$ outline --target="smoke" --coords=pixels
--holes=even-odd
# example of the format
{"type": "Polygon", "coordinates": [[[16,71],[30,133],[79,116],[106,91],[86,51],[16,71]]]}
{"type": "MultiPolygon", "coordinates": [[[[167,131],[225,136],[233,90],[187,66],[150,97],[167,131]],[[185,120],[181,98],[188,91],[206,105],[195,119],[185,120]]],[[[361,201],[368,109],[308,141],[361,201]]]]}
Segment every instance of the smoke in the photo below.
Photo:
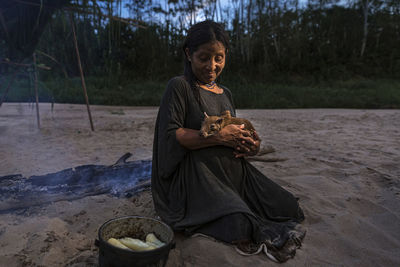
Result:
{"type": "Polygon", "coordinates": [[[19,174],[0,177],[0,211],[23,208],[61,200],[69,200],[81,198],[86,196],[102,194],[111,194],[117,196],[129,196],[150,186],[151,168],[151,160],[125,161],[131,155],[127,153],[115,164],[110,166],[100,165],[85,165],[67,169],[54,173],[26,178],[19,174]]]}

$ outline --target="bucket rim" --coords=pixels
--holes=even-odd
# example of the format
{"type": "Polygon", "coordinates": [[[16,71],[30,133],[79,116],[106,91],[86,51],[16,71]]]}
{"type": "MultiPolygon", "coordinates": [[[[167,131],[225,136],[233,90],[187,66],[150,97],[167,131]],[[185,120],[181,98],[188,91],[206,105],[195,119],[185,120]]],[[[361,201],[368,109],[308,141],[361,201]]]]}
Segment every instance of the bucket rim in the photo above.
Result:
{"type": "Polygon", "coordinates": [[[171,227],[165,223],[160,220],[153,218],[144,216],[128,215],[129,216],[124,216],[118,217],[111,219],[108,220],[101,225],[98,231],[98,238],[100,243],[103,243],[112,248],[115,249],[129,253],[145,254],[151,252],[155,252],[160,250],[164,250],[167,247],[169,247],[173,245],[175,236],[173,231],[171,227]],[[170,233],[172,237],[170,241],[163,246],[150,250],[144,251],[140,251],[128,250],[114,246],[110,244],[102,238],[101,234],[104,227],[111,223],[111,222],[125,219],[129,219],[131,218],[144,219],[153,221],[158,223],[164,226],[170,233]]]}

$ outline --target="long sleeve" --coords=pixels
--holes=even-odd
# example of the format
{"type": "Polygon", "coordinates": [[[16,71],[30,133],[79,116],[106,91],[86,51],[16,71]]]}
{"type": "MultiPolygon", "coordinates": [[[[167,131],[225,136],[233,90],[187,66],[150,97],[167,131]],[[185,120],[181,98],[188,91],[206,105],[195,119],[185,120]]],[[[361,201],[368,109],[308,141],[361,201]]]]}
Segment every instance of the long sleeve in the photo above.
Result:
{"type": "Polygon", "coordinates": [[[187,149],[180,145],[176,138],[176,130],[180,128],[184,127],[185,118],[187,110],[186,111],[187,103],[186,105],[187,97],[187,86],[186,81],[182,78],[178,77],[169,81],[166,91],[162,99],[159,111],[157,125],[156,123],[157,145],[158,150],[157,153],[158,175],[162,178],[168,178],[174,171],[178,165],[183,159],[187,152],[187,149]]]}

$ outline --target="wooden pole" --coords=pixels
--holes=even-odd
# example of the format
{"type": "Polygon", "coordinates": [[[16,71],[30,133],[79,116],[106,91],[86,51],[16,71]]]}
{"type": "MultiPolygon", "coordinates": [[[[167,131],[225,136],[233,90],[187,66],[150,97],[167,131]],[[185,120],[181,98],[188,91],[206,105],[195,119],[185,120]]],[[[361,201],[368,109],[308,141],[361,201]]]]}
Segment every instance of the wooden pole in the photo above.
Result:
{"type": "Polygon", "coordinates": [[[81,78],[82,86],[84,93],[87,109],[90,123],[91,127],[91,130],[94,131],[94,128],[91,115],[88,97],[85,82],[83,72],[81,64],[79,52],[76,35],[75,28],[72,15],[73,14],[69,13],[70,20],[73,33],[74,41],[75,48],[78,62],[80,73],[81,78]]]}
{"type": "Polygon", "coordinates": [[[8,92],[14,80],[19,69],[19,67],[17,67],[17,68],[14,72],[10,80],[4,93],[3,94],[3,95],[0,101],[0,106],[1,108],[3,101],[4,103],[6,96],[7,98],[8,92]]]}
{"type": "Polygon", "coordinates": [[[29,88],[29,101],[28,105],[29,107],[33,106],[32,88],[32,79],[31,74],[32,74],[29,70],[28,68],[28,72],[29,88]]]}
{"type": "Polygon", "coordinates": [[[38,93],[38,80],[37,76],[36,59],[36,55],[37,54],[33,53],[33,57],[34,71],[34,85],[35,91],[36,105],[37,121],[38,129],[40,129],[40,119],[39,110],[38,93]]]}

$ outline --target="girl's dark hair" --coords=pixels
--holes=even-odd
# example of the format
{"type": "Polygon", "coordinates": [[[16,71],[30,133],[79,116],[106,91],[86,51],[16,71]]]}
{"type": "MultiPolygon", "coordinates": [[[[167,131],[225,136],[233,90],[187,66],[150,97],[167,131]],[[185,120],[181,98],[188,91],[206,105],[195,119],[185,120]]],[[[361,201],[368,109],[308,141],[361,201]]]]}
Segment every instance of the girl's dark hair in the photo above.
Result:
{"type": "Polygon", "coordinates": [[[227,52],[229,48],[229,37],[224,29],[223,25],[210,20],[207,20],[191,26],[188,32],[183,45],[184,59],[184,75],[186,79],[189,83],[193,91],[195,97],[199,104],[201,109],[201,105],[199,89],[196,84],[197,80],[192,70],[191,63],[188,59],[185,51],[187,47],[191,56],[198,48],[200,46],[206,43],[218,41],[223,44],[227,52]]]}

